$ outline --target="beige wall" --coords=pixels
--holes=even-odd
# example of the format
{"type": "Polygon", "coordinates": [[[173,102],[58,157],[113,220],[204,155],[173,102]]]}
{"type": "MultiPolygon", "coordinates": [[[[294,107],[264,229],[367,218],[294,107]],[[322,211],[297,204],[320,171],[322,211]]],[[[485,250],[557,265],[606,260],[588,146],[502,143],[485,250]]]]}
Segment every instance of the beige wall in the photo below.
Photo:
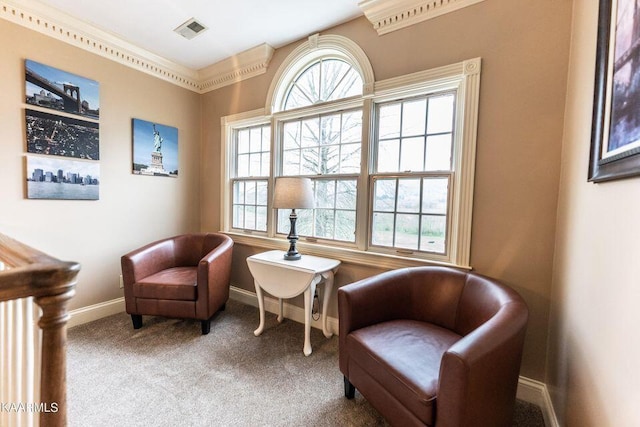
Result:
{"type": "MultiPolygon", "coordinates": [[[[457,62],[475,57],[483,57],[471,263],[478,272],[499,278],[516,288],[528,302],[531,313],[522,371],[522,375],[540,380],[544,378],[559,172],[571,17],[571,1],[544,2],[543,8],[537,1],[490,0],[414,26],[379,37],[365,18],[360,18],[324,32],[344,35],[359,44],[369,57],[377,80],[383,79],[457,62]]],[[[266,74],[204,95],[203,104],[202,230],[220,229],[219,203],[220,191],[220,117],[265,106],[267,91],[278,66],[298,44],[294,43],[277,50],[266,74]]],[[[234,281],[239,286],[253,291],[252,279],[246,270],[245,255],[262,249],[237,247],[234,259],[234,281]]],[[[339,285],[374,274],[380,270],[344,264],[336,278],[339,285]]],[[[329,313],[335,313],[335,296],[329,313]]]]}
{"type": "Polygon", "coordinates": [[[79,275],[76,296],[69,305],[72,309],[110,300],[123,296],[119,286],[120,256],[146,242],[181,232],[198,230],[200,218],[199,203],[200,182],[199,178],[200,130],[200,101],[198,95],[111,61],[0,19],[0,121],[0,160],[0,231],[59,258],[81,262],[82,269],[79,275]],[[100,85],[100,155],[101,179],[100,201],[26,200],[25,195],[25,178],[24,59],[30,59],[98,81],[100,85]],[[131,121],[133,117],[178,127],[179,134],[179,178],[175,179],[131,175],[131,121]]]}
{"type": "Polygon", "coordinates": [[[640,422],[640,342],[638,338],[640,288],[640,227],[637,222],[640,217],[640,180],[636,178],[600,184],[587,183],[595,62],[598,2],[576,1],[574,5],[572,37],[563,148],[552,299],[552,309],[547,380],[556,412],[563,425],[584,427],[593,426],[638,426],[640,422]]]}

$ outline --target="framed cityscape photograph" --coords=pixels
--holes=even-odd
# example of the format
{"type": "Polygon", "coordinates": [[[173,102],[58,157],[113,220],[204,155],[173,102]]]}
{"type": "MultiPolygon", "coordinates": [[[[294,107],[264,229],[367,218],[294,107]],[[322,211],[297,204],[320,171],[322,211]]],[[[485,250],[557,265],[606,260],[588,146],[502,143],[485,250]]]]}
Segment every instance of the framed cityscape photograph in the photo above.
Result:
{"type": "Polygon", "coordinates": [[[100,107],[99,102],[99,82],[27,59],[25,63],[25,89],[26,103],[38,106],[80,115],[99,120],[100,107]]]}
{"type": "Polygon", "coordinates": [[[132,118],[133,160],[132,171],[134,174],[154,176],[178,177],[178,129],[173,127],[143,120],[132,118]]]}
{"type": "Polygon", "coordinates": [[[33,156],[27,155],[26,160],[27,199],[92,200],[99,200],[100,168],[99,162],[92,162],[66,159],[50,156],[33,156]]]}
{"type": "Polygon", "coordinates": [[[596,63],[596,73],[590,161],[588,179],[593,182],[601,182],[640,175],[640,3],[635,0],[600,0],[596,63]]]}
{"type": "Polygon", "coordinates": [[[56,115],[34,110],[25,109],[27,152],[35,154],[43,154],[77,158],[91,160],[99,160],[99,123],[87,121],[64,116],[56,115]]]}

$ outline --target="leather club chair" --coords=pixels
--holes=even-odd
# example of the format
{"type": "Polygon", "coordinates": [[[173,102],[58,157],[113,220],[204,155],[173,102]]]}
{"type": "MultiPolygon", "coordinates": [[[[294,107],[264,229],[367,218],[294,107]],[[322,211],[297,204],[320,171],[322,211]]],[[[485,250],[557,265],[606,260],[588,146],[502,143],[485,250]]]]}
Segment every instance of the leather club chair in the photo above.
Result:
{"type": "Polygon", "coordinates": [[[210,332],[210,320],[216,312],[224,310],[226,302],[229,297],[230,277],[233,243],[232,239],[224,234],[214,233],[198,233],[181,235],[157,241],[122,256],[121,260],[126,308],[126,312],[131,315],[134,329],[139,329],[142,325],[142,315],[148,315],[201,320],[202,335],[210,332]]]}
{"type": "Polygon", "coordinates": [[[353,399],[356,388],[393,426],[480,427],[511,427],[528,313],[527,305],[516,292],[492,279],[476,274],[443,267],[415,267],[386,272],[343,287],[338,290],[339,317],[339,365],[345,381],[345,396],[353,399]]]}

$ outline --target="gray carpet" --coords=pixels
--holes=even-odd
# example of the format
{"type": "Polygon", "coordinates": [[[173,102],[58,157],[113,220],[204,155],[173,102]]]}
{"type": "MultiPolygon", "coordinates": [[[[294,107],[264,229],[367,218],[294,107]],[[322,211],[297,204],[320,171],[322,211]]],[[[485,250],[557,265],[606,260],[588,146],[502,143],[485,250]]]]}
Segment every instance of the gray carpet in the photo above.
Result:
{"type": "MultiPolygon", "coordinates": [[[[302,355],[303,325],[290,320],[278,324],[274,315],[267,313],[266,329],[260,337],[254,337],[253,330],[258,326],[258,310],[230,300],[227,309],[213,320],[210,335],[201,336],[199,322],[145,316],[143,329],[133,331],[129,315],[119,314],[68,330],[68,417],[70,426],[359,426],[388,426],[382,417],[357,392],[354,400],[344,399],[342,376],[338,368],[338,338],[326,339],[319,330],[312,329],[311,340],[314,352],[308,358],[302,355]]],[[[540,427],[545,426],[538,406],[518,401],[513,427],[540,427]]]]}

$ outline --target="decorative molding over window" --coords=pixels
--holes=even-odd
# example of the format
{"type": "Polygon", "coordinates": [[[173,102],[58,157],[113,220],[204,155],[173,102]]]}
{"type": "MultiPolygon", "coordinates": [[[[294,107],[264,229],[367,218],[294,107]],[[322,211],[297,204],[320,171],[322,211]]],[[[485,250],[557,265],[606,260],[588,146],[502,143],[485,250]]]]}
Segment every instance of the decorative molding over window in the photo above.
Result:
{"type": "Polygon", "coordinates": [[[480,2],[485,0],[374,0],[363,0],[359,4],[368,20],[372,23],[375,30],[381,35],[410,26],[423,21],[443,15],[480,2]]]}
{"type": "Polygon", "coordinates": [[[0,18],[14,23],[137,70],[198,93],[204,93],[265,73],[274,50],[271,46],[264,44],[197,71],[183,66],[146,50],[41,3],[30,0],[0,0],[0,18]]]}

